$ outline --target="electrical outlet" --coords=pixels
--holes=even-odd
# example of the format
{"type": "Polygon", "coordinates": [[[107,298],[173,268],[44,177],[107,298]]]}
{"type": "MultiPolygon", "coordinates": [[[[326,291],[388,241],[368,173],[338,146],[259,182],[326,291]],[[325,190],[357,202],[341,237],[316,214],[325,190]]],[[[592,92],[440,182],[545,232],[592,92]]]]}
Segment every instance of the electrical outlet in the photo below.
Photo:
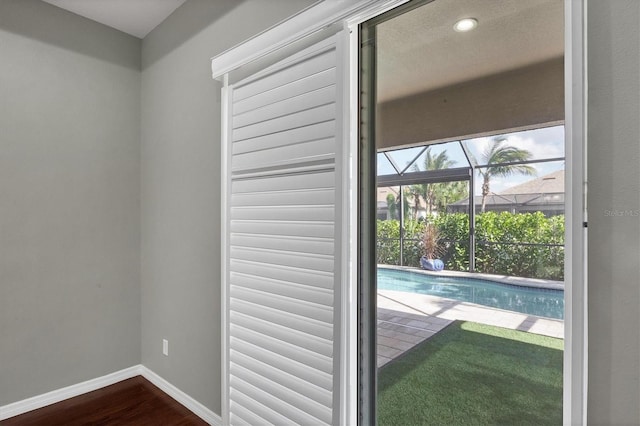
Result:
{"type": "Polygon", "coordinates": [[[168,341],[167,339],[163,339],[163,347],[162,352],[163,350],[163,355],[168,356],[168,341]]]}

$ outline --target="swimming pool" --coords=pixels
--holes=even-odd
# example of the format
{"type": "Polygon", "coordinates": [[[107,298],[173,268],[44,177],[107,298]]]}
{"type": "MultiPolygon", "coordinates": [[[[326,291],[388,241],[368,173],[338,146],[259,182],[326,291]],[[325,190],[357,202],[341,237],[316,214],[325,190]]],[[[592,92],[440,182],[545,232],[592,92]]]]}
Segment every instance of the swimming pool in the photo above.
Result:
{"type": "Polygon", "coordinates": [[[517,312],[543,317],[560,319],[564,319],[564,291],[551,289],[510,285],[482,279],[446,276],[435,276],[404,270],[378,268],[377,279],[378,290],[393,290],[437,296],[517,312]]]}

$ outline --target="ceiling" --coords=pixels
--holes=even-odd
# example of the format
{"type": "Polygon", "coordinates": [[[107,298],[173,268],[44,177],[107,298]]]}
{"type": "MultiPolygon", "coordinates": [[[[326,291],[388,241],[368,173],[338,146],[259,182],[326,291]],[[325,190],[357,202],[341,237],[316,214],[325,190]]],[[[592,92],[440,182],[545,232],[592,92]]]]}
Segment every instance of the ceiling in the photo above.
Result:
{"type": "MultiPolygon", "coordinates": [[[[564,48],[563,0],[436,0],[378,25],[377,31],[378,83],[378,101],[383,102],[467,81],[562,56],[564,48]],[[453,30],[453,24],[462,17],[475,17],[479,23],[476,29],[467,33],[458,33],[453,30]]],[[[119,30],[142,39],[187,0],[42,0],[49,3],[119,30]]]]}
{"type": "Polygon", "coordinates": [[[174,11],[187,0],[42,0],[46,2],[87,18],[119,30],[139,38],[143,38],[174,11]]]}
{"type": "Polygon", "coordinates": [[[452,85],[562,56],[564,51],[564,20],[562,0],[437,0],[382,23],[377,26],[378,101],[383,102],[452,85]],[[452,27],[456,21],[470,16],[478,20],[478,28],[466,33],[455,32],[452,27]]]}

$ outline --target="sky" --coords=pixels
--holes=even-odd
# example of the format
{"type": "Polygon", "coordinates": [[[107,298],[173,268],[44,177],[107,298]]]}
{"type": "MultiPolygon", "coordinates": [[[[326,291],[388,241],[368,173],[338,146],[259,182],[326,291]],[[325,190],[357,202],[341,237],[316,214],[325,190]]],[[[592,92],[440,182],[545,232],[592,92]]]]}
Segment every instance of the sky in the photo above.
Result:
{"type": "MultiPolygon", "coordinates": [[[[528,150],[532,155],[532,159],[544,159],[564,157],[564,125],[504,134],[497,137],[505,137],[509,145],[528,150]]],[[[564,161],[530,164],[537,170],[537,176],[512,175],[506,178],[494,177],[491,181],[491,191],[498,193],[508,188],[564,168],[564,161]]],[[[417,157],[424,147],[415,147],[392,151],[385,153],[394,160],[398,167],[402,169],[411,163],[419,165],[420,170],[424,170],[424,153],[417,157]]],[[[431,154],[436,155],[445,150],[450,160],[455,161],[454,167],[468,167],[468,163],[458,141],[441,144],[431,145],[431,154]]],[[[475,157],[481,163],[482,154],[495,136],[470,139],[463,141],[475,157]]],[[[382,153],[378,153],[378,175],[396,174],[396,172],[391,164],[382,153]]],[[[481,184],[480,179],[476,179],[475,194],[481,194],[481,184]]],[[[414,167],[410,165],[409,172],[414,167]]]]}

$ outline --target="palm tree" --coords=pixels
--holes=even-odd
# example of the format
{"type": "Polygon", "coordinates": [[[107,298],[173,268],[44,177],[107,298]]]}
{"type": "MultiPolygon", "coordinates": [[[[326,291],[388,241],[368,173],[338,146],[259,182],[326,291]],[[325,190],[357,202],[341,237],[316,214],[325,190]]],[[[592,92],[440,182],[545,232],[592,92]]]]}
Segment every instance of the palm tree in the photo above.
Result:
{"type": "Polygon", "coordinates": [[[392,193],[388,193],[386,198],[388,209],[389,215],[389,219],[394,220],[398,219],[397,204],[395,197],[392,193]]]}
{"type": "MultiPolygon", "coordinates": [[[[436,155],[431,154],[431,146],[425,150],[424,164],[424,171],[448,169],[456,163],[454,160],[449,159],[447,152],[445,150],[436,155]]],[[[425,201],[427,209],[427,215],[433,214],[434,207],[438,206],[439,190],[443,184],[422,184],[418,186],[421,188],[421,195],[425,201]]],[[[419,171],[417,165],[414,165],[414,171],[419,171]]]]}
{"type": "Polygon", "coordinates": [[[486,198],[490,191],[490,182],[493,177],[507,177],[514,174],[519,174],[531,176],[536,175],[536,171],[532,166],[521,164],[507,164],[511,163],[530,160],[533,155],[527,150],[508,145],[505,145],[508,139],[496,137],[491,142],[490,146],[483,152],[481,164],[490,166],[478,169],[478,172],[482,178],[482,193],[481,212],[485,211],[486,198]]]}
{"type": "Polygon", "coordinates": [[[403,217],[407,217],[410,210],[410,207],[408,199],[409,195],[405,188],[405,193],[403,198],[403,206],[400,206],[400,197],[398,194],[397,196],[392,193],[389,193],[386,198],[387,204],[389,211],[389,215],[390,219],[394,220],[398,220],[400,217],[400,209],[402,208],[403,217]]]}
{"type": "Polygon", "coordinates": [[[436,186],[436,191],[437,208],[439,212],[445,212],[448,205],[469,197],[468,189],[469,185],[467,181],[453,181],[455,182],[437,183],[436,186]]]}
{"type": "Polygon", "coordinates": [[[417,220],[419,208],[420,208],[420,198],[422,194],[421,189],[419,185],[411,185],[405,188],[405,198],[412,198],[414,202],[412,216],[412,220],[417,220]]]}

